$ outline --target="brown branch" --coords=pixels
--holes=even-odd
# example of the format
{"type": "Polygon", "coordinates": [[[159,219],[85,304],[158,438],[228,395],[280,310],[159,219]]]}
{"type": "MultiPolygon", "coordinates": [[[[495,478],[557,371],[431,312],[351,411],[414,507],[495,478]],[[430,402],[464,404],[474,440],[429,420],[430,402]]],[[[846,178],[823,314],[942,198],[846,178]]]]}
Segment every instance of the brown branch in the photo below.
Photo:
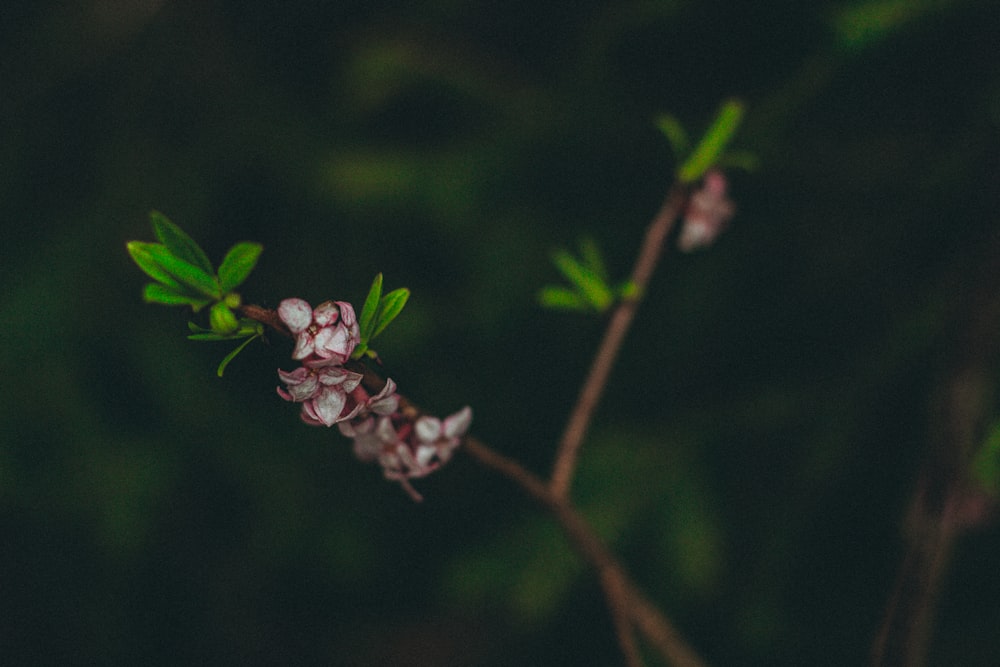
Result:
{"type": "MultiPolygon", "coordinates": [[[[982,441],[994,386],[997,346],[1000,333],[1000,235],[988,246],[982,272],[967,283],[976,286],[973,294],[960,306],[940,388],[935,398],[935,411],[929,451],[906,517],[906,537],[908,544],[872,653],[872,666],[877,667],[920,667],[925,664],[933,626],[937,598],[957,540],[965,529],[985,522],[989,516],[989,502],[970,478],[970,462],[982,441]]],[[[962,279],[970,280],[963,265],[962,279]]],[[[952,291],[962,292],[961,284],[952,291]]]]}
{"type": "Polygon", "coordinates": [[[669,664],[679,667],[705,667],[705,663],[684,640],[671,623],[641,592],[625,571],[623,567],[581,516],[563,497],[558,496],[536,475],[527,470],[519,463],[496,452],[475,438],[467,437],[463,449],[484,465],[497,471],[515,482],[531,496],[550,510],[578,552],[597,573],[618,631],[619,640],[627,660],[638,660],[638,650],[630,640],[631,630],[621,633],[626,624],[638,630],[669,664]]]}
{"type": "Polygon", "coordinates": [[[631,282],[635,289],[635,297],[623,299],[614,310],[605,333],[558,445],[550,485],[553,495],[562,498],[568,495],[579,452],[595,409],[602,395],[614,364],[660,257],[673,224],[682,211],[687,197],[686,189],[676,182],[668,193],[663,204],[648,226],[642,245],[631,275],[631,282]]]}
{"type": "Polygon", "coordinates": [[[251,304],[246,304],[239,308],[240,312],[246,317],[260,322],[270,327],[279,333],[287,337],[291,337],[291,334],[287,327],[278,315],[278,311],[251,304]]]}

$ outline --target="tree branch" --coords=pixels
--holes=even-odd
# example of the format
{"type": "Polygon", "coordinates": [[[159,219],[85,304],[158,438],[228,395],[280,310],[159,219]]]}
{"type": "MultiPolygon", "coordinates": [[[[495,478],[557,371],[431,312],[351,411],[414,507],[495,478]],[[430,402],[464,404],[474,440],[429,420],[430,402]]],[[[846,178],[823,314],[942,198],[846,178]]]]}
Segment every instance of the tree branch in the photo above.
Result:
{"type": "Polygon", "coordinates": [[[568,495],[579,452],[595,409],[602,395],[614,364],[660,257],[673,224],[683,210],[687,197],[686,188],[676,182],[670,189],[660,209],[649,224],[631,276],[631,282],[635,288],[634,297],[623,299],[614,310],[605,333],[558,445],[550,485],[553,494],[560,499],[568,495]]]}
{"type": "Polygon", "coordinates": [[[654,604],[644,596],[615,557],[597,536],[578,512],[562,497],[558,496],[537,476],[526,469],[519,463],[496,452],[474,437],[467,437],[463,449],[486,466],[499,472],[516,483],[551,512],[576,549],[597,573],[616,624],[620,643],[627,660],[633,661],[639,652],[629,640],[629,631],[623,640],[624,615],[629,625],[638,630],[668,663],[677,667],[705,667],[705,663],[684,640],[671,623],[654,604]]]}
{"type": "MultiPolygon", "coordinates": [[[[965,530],[988,519],[989,502],[970,478],[970,463],[984,436],[984,428],[995,383],[993,379],[1000,331],[1000,235],[987,246],[987,256],[980,274],[967,284],[977,285],[974,293],[961,305],[954,324],[956,331],[950,338],[952,345],[935,401],[930,448],[906,517],[906,537],[908,544],[872,653],[872,666],[877,667],[920,667],[926,663],[938,594],[957,539],[965,530]]],[[[963,266],[962,279],[970,278],[963,266]]]]}

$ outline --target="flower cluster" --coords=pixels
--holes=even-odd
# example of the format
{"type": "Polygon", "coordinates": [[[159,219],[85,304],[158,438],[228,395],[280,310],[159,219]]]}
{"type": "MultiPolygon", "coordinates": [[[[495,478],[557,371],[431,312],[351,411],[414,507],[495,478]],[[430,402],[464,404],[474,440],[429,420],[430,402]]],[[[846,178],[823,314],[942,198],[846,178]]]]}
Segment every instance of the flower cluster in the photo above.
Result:
{"type": "Polygon", "coordinates": [[[717,170],[710,170],[705,174],[701,187],[692,194],[685,210],[683,224],[677,242],[679,249],[684,252],[691,252],[711,245],[724,230],[735,211],[735,206],[727,195],[727,181],[724,174],[717,170]]]}
{"type": "Polygon", "coordinates": [[[388,378],[380,391],[372,395],[362,384],[363,375],[344,366],[360,342],[359,325],[351,303],[327,301],[313,309],[305,300],[294,298],[281,301],[277,314],[297,340],[292,357],[303,364],[291,372],[278,369],[278,376],[285,386],[276,389],[284,400],[301,404],[301,419],[309,425],[337,426],[341,433],[354,440],[354,454],[364,462],[376,461],[382,466],[385,477],[399,482],[416,501],[421,499],[408,480],[426,476],[449,460],[471,423],[472,413],[469,406],[443,420],[401,410],[395,382],[388,378]]]}

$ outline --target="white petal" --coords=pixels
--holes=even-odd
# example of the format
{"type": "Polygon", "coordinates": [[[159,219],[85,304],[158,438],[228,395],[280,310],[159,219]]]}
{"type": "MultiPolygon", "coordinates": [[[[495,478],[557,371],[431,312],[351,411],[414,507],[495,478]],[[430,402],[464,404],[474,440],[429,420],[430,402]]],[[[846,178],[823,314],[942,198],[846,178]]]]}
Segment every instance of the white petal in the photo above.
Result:
{"type": "Polygon", "coordinates": [[[433,443],[440,437],[442,430],[442,425],[440,420],[434,417],[425,416],[418,419],[414,425],[414,431],[421,442],[428,443],[433,443]]]}
{"type": "Polygon", "coordinates": [[[346,401],[346,396],[335,388],[328,387],[321,390],[321,392],[310,402],[316,415],[325,425],[330,426],[338,421],[346,401]]]}
{"type": "Polygon", "coordinates": [[[462,436],[467,432],[472,420],[472,408],[466,405],[463,409],[446,418],[444,422],[444,432],[447,438],[454,438],[462,436]]]}
{"type": "Polygon", "coordinates": [[[296,345],[292,355],[292,359],[300,360],[305,358],[312,354],[314,350],[314,344],[313,337],[304,331],[298,334],[296,341],[296,345]]]}
{"type": "Polygon", "coordinates": [[[333,301],[326,301],[319,305],[312,313],[312,318],[321,328],[337,322],[340,314],[338,307],[333,301]]]}
{"type": "Polygon", "coordinates": [[[424,445],[417,448],[415,457],[417,462],[421,468],[426,468],[431,462],[437,452],[435,447],[428,445],[424,445]]]}
{"type": "Polygon", "coordinates": [[[386,417],[382,417],[378,421],[375,431],[376,434],[381,441],[386,444],[393,443],[398,439],[398,435],[390,419],[386,417]]]}
{"type": "Polygon", "coordinates": [[[336,303],[339,308],[339,315],[342,322],[348,327],[353,327],[357,320],[353,306],[347,302],[338,301],[336,303]]]}
{"type": "Polygon", "coordinates": [[[284,299],[279,305],[278,310],[279,317],[289,328],[293,333],[297,334],[304,330],[311,324],[313,316],[313,312],[308,302],[304,300],[296,298],[284,299]]]}

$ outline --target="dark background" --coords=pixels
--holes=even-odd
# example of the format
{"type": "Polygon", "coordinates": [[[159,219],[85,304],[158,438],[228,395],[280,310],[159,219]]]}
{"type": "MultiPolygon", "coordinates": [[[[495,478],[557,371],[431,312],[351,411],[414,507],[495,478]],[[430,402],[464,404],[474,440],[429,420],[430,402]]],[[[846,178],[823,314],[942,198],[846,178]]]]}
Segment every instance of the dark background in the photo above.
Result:
{"type": "MultiPolygon", "coordinates": [[[[377,346],[402,391],[442,415],[471,404],[476,435],[543,474],[603,326],[594,320],[540,310],[535,290],[558,279],[547,254],[588,234],[600,240],[617,277],[623,277],[677,165],[651,119],[667,111],[699,133],[724,98],[739,95],[749,113],[736,145],[758,154],[760,170],[730,175],[739,210],[730,231],[707,254],[669,254],[655,277],[585,449],[574,495],[635,576],[714,665],[848,665],[864,663],[903,548],[900,522],[925,450],[953,307],[983,283],[974,273],[997,226],[1000,105],[999,13],[991,0],[828,2],[632,1],[536,2],[268,2],[83,0],[63,3],[10,1],[0,9],[0,200],[3,326],[0,341],[0,659],[4,664],[611,665],[621,662],[599,589],[548,518],[509,483],[463,455],[417,486],[427,499],[419,505],[353,457],[339,433],[300,425],[294,408],[275,397],[276,367],[292,368],[286,341],[250,347],[219,380],[213,370],[230,346],[186,342],[186,313],[141,303],[142,276],[124,251],[127,239],[151,240],[148,211],[159,208],[199,240],[215,261],[237,240],[261,241],[265,255],[243,290],[246,300],[274,307],[283,297],[361,301],[375,272],[414,291],[409,307],[377,346]]],[[[994,524],[960,541],[944,591],[931,664],[1000,664],[1000,536],[994,524]]]]}

